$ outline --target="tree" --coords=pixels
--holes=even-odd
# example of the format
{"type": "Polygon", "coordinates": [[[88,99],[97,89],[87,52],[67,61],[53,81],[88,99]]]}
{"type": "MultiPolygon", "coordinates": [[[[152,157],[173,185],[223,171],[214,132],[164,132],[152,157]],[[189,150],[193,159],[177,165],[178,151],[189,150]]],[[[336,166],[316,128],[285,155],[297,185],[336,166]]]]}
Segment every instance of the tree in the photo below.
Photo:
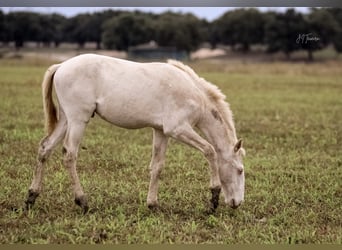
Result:
{"type": "Polygon", "coordinates": [[[307,50],[309,62],[313,60],[313,52],[321,49],[325,47],[330,44],[337,33],[339,28],[338,24],[334,18],[327,9],[321,8],[319,9],[313,8],[307,17],[308,28],[308,32],[306,40],[308,42],[302,43],[303,49],[307,50]]]}
{"type": "Polygon", "coordinates": [[[236,10],[227,12],[216,21],[215,24],[216,31],[218,34],[216,35],[219,39],[221,43],[231,45],[234,50],[236,45],[241,45],[244,51],[249,51],[251,45],[256,44],[262,43],[264,38],[264,22],[263,15],[256,9],[238,9],[236,10]]]}
{"type": "Polygon", "coordinates": [[[102,34],[102,24],[104,20],[104,16],[99,13],[95,13],[91,15],[87,21],[87,23],[84,27],[90,31],[88,34],[87,40],[89,41],[96,42],[96,48],[99,49],[101,48],[102,34]]]}
{"type": "Polygon", "coordinates": [[[191,51],[196,49],[203,42],[204,30],[200,27],[202,27],[203,21],[199,20],[198,18],[191,14],[181,14],[169,12],[165,12],[159,16],[157,20],[153,23],[156,31],[156,35],[155,39],[157,43],[161,46],[170,46],[175,47],[179,50],[184,50],[188,53],[191,51]]]}
{"type": "Polygon", "coordinates": [[[210,22],[209,22],[205,19],[200,19],[199,21],[198,19],[198,24],[197,24],[199,28],[199,36],[200,42],[208,42],[212,41],[211,36],[210,38],[211,32],[211,26],[210,22]]]}
{"type": "Polygon", "coordinates": [[[78,44],[79,48],[83,48],[88,39],[89,33],[90,32],[87,28],[86,26],[87,26],[88,19],[90,15],[88,14],[80,14],[78,15],[73,17],[69,19],[68,20],[64,28],[64,35],[68,34],[67,41],[71,42],[75,42],[78,44]]]}
{"type": "Polygon", "coordinates": [[[43,42],[44,45],[48,47],[53,40],[55,32],[55,24],[52,19],[51,16],[52,15],[40,15],[39,18],[39,31],[37,39],[41,42],[43,42]]]}
{"type": "Polygon", "coordinates": [[[65,37],[64,36],[63,30],[65,25],[66,25],[67,19],[65,16],[54,13],[55,14],[50,15],[50,21],[54,24],[53,27],[53,31],[52,40],[54,44],[55,47],[58,47],[60,43],[64,41],[65,37]]]}
{"type": "Polygon", "coordinates": [[[291,53],[297,50],[301,49],[302,40],[297,38],[302,35],[306,32],[307,25],[302,14],[296,13],[294,9],[289,9],[284,13],[280,13],[270,12],[265,15],[265,22],[266,20],[265,29],[265,42],[267,46],[267,51],[271,53],[280,51],[284,52],[289,60],[291,53]]]}
{"type": "Polygon", "coordinates": [[[217,19],[209,23],[207,33],[206,41],[208,41],[213,49],[216,48],[216,47],[222,40],[220,32],[220,27],[219,22],[217,19]]]}
{"type": "Polygon", "coordinates": [[[0,11],[0,41],[5,42],[6,42],[6,30],[5,15],[2,11],[1,9],[0,11]]]}
{"type": "Polygon", "coordinates": [[[7,25],[8,31],[9,40],[14,40],[16,49],[18,49],[22,47],[26,41],[33,41],[38,42],[39,40],[41,30],[40,25],[39,16],[37,13],[29,12],[12,12],[7,15],[8,27],[7,25]]]}
{"type": "Polygon", "coordinates": [[[102,39],[105,47],[109,49],[128,50],[129,47],[148,42],[153,39],[153,32],[151,20],[145,15],[139,12],[131,13],[122,13],[108,20],[103,24],[103,28],[102,39]]]}
{"type": "Polygon", "coordinates": [[[328,11],[334,18],[338,25],[337,30],[336,28],[336,33],[332,40],[334,46],[336,51],[341,54],[342,50],[342,9],[340,8],[329,8],[328,11]]]}
{"type": "Polygon", "coordinates": [[[64,34],[68,34],[66,40],[70,42],[76,42],[80,48],[83,48],[86,42],[96,42],[98,50],[101,44],[102,25],[103,19],[101,13],[90,14],[86,14],[80,14],[69,19],[67,21],[63,29],[64,34]]]}

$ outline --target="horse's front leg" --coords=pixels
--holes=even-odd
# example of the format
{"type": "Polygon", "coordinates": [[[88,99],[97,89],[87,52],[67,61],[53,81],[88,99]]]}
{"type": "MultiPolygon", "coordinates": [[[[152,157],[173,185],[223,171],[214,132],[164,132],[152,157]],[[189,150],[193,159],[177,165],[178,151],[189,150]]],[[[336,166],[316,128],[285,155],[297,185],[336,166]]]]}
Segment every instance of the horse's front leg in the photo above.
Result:
{"type": "Polygon", "coordinates": [[[212,152],[213,147],[209,152],[211,152],[206,156],[209,163],[210,173],[210,189],[211,193],[210,206],[210,213],[215,212],[219,204],[219,200],[221,191],[221,182],[219,178],[218,164],[218,160],[216,151],[214,150],[215,153],[212,152]]]}
{"type": "Polygon", "coordinates": [[[209,189],[211,190],[212,197],[210,201],[211,203],[210,212],[215,212],[215,211],[219,204],[219,198],[221,190],[221,188],[220,187],[217,187],[209,189]]]}
{"type": "Polygon", "coordinates": [[[154,129],[153,130],[153,146],[151,163],[150,164],[151,176],[148,194],[147,199],[147,204],[150,209],[152,209],[158,206],[158,183],[159,177],[165,161],[165,155],[167,146],[168,138],[168,137],[164,135],[162,131],[154,129]]]}
{"type": "Polygon", "coordinates": [[[219,202],[219,197],[221,189],[221,183],[219,177],[218,165],[218,161],[217,154],[214,148],[211,144],[196,133],[190,125],[185,125],[182,127],[180,127],[176,130],[170,132],[170,135],[176,139],[181,141],[195,148],[196,148],[202,152],[209,163],[211,175],[210,180],[210,188],[212,196],[210,208],[210,212],[214,212],[218,206],[219,202]]]}

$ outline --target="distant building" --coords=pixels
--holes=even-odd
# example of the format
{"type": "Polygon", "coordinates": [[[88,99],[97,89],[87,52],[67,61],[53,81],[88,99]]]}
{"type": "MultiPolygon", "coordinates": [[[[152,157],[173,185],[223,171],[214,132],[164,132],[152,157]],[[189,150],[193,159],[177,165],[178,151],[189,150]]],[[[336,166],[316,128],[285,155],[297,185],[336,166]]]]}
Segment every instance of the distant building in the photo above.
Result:
{"type": "Polygon", "coordinates": [[[133,59],[148,59],[146,60],[153,59],[165,59],[169,58],[173,59],[182,60],[188,59],[188,55],[186,51],[184,50],[179,50],[178,51],[176,47],[161,47],[157,45],[155,41],[151,41],[151,42],[132,47],[129,47],[128,52],[128,58],[133,59]]]}

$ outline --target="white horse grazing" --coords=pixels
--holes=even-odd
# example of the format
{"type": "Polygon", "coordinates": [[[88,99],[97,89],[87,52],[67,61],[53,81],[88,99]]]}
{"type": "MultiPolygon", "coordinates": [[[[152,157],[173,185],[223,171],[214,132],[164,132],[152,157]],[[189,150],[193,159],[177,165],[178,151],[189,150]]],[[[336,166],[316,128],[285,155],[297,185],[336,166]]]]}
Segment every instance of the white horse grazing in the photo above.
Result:
{"type": "Polygon", "coordinates": [[[42,85],[43,99],[47,135],[40,143],[34,176],[25,205],[30,208],[34,203],[41,190],[42,180],[42,171],[45,163],[52,151],[60,141],[64,139],[63,149],[64,163],[71,177],[76,202],[86,213],[88,209],[87,200],[80,183],[76,169],[76,160],[79,146],[85,128],[91,117],[97,114],[105,120],[120,127],[134,129],[145,127],[153,127],[153,150],[151,164],[151,176],[147,200],[147,205],[151,208],[157,206],[158,179],[164,163],[168,139],[170,137],[189,145],[201,151],[209,162],[211,176],[210,185],[212,194],[211,209],[215,210],[218,205],[219,195],[222,188],[226,204],[233,208],[237,208],[244,199],[244,171],[242,161],[244,150],[242,146],[242,141],[237,139],[231,111],[225,101],[225,97],[218,88],[202,79],[189,67],[177,61],[170,60],[166,63],[139,63],[92,54],[88,54],[75,57],[60,64],[53,65],[46,71],[42,85]],[[58,113],[51,96],[54,85],[59,105],[58,113]],[[207,139],[202,138],[193,128],[198,128],[207,139]]]}

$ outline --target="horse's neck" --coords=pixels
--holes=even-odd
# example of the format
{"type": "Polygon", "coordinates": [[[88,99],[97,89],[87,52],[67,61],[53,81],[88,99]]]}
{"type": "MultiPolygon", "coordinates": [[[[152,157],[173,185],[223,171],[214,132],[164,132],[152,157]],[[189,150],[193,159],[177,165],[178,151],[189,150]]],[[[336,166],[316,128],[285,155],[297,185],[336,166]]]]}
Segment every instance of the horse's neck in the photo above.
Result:
{"type": "Polygon", "coordinates": [[[207,117],[205,121],[200,128],[206,137],[210,144],[214,147],[217,154],[218,154],[219,158],[226,158],[229,154],[229,150],[231,150],[236,142],[235,143],[234,139],[236,136],[234,131],[230,131],[228,128],[227,124],[221,119],[216,117],[210,113],[207,117]],[[234,134],[229,134],[229,133],[233,133],[234,134]]]}

